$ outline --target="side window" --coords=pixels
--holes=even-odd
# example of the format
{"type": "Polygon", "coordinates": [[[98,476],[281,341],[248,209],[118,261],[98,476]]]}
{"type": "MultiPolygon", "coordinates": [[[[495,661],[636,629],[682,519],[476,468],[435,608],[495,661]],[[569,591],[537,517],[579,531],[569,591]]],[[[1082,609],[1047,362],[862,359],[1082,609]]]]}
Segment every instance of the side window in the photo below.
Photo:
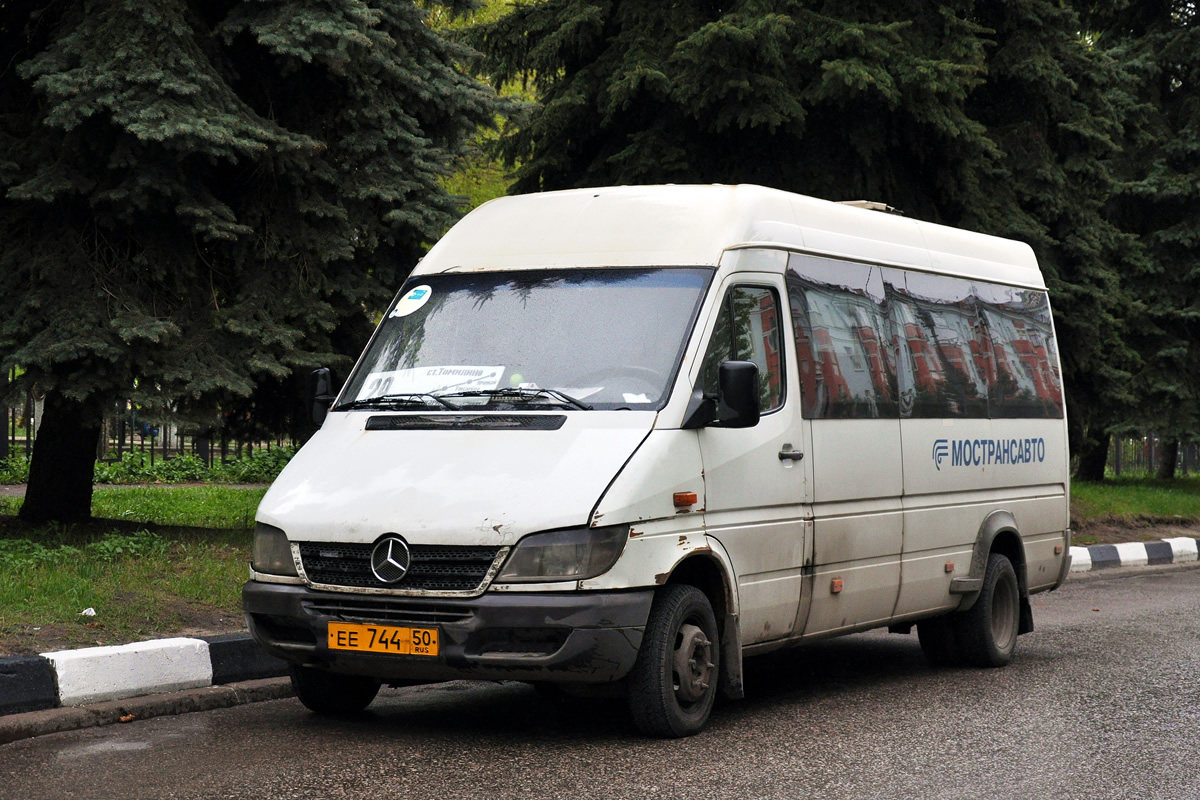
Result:
{"type": "Polygon", "coordinates": [[[718,375],[720,364],[728,360],[752,361],[759,367],[761,411],[767,413],[782,406],[784,399],[783,363],[781,345],[779,303],[775,292],[770,288],[749,286],[735,286],[729,290],[722,302],[717,322],[702,364],[701,381],[705,393],[716,394],[718,387],[718,375]]]}
{"type": "Polygon", "coordinates": [[[1043,418],[1061,418],[1063,414],[1062,381],[1057,369],[1058,360],[1047,298],[1043,292],[995,286],[980,286],[975,290],[989,336],[994,377],[989,392],[990,416],[998,418],[1024,417],[1043,418]]]}
{"type": "Polygon", "coordinates": [[[788,279],[789,309],[794,330],[804,416],[811,419],[836,418],[894,418],[898,412],[897,371],[888,315],[882,268],[797,254],[789,258],[788,279]]]}
{"type": "Polygon", "coordinates": [[[970,283],[960,279],[922,273],[888,270],[895,345],[905,365],[900,374],[902,416],[987,418],[988,414],[988,381],[991,368],[985,332],[978,317],[970,283]]]}

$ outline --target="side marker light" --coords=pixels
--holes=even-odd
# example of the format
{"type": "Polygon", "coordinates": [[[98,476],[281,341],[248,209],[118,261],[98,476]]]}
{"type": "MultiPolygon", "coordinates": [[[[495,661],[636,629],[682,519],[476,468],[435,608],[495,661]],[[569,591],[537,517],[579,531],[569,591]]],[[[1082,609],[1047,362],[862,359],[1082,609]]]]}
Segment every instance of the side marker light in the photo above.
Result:
{"type": "Polygon", "coordinates": [[[673,502],[675,507],[680,508],[695,505],[698,501],[698,494],[695,492],[676,492],[673,496],[673,502]]]}

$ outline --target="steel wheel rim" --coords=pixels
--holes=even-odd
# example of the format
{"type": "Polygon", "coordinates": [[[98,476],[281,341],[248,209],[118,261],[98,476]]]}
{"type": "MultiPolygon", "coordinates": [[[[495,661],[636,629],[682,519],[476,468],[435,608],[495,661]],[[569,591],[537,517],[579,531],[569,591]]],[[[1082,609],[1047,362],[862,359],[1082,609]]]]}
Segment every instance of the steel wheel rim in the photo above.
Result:
{"type": "Polygon", "coordinates": [[[1015,636],[1017,605],[1017,597],[1016,588],[1011,580],[1001,580],[995,586],[992,597],[991,631],[993,640],[998,649],[1005,650],[1010,646],[1015,636]]]}
{"type": "Polygon", "coordinates": [[[672,670],[675,695],[681,706],[689,705],[703,700],[710,687],[714,668],[712,660],[712,644],[705,632],[698,626],[690,623],[683,623],[678,629],[675,639],[675,645],[672,655],[672,670]]]}

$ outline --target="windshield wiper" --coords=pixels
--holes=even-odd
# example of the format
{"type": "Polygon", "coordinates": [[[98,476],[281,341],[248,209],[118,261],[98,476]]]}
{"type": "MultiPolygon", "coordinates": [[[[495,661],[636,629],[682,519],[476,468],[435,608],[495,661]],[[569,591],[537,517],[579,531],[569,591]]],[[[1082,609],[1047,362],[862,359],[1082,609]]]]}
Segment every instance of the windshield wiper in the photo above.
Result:
{"type": "Polygon", "coordinates": [[[547,397],[569,406],[582,410],[594,410],[591,406],[557,389],[529,388],[503,388],[487,390],[470,390],[447,393],[440,393],[438,397],[452,396],[457,397],[486,397],[496,399],[531,400],[538,397],[547,397]]]}
{"type": "Polygon", "coordinates": [[[385,409],[418,404],[422,406],[437,405],[450,410],[459,410],[455,406],[435,395],[427,393],[394,393],[359,399],[340,404],[333,410],[346,410],[371,408],[380,409],[385,409]]]}

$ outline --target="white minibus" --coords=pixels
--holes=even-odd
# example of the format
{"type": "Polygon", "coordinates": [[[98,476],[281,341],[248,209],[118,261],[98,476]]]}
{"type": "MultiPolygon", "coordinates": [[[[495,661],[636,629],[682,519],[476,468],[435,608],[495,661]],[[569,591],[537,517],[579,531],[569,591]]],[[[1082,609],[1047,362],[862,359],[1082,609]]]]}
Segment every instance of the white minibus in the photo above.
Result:
{"type": "Polygon", "coordinates": [[[1009,662],[1018,636],[1033,629],[1029,595],[1060,586],[1069,569],[1068,452],[1061,372],[1045,284],[1031,249],[1022,243],[932,224],[854,204],[834,203],[751,185],[595,188],[501,198],[473,210],[433,247],[402,286],[336,398],[326,369],[313,374],[313,404],[322,424],[273,484],[259,507],[244,607],[251,633],[268,652],[288,661],[299,700],[319,714],[365,709],[381,686],[461,679],[512,680],[624,696],[637,728],[653,736],[685,736],[703,728],[717,695],[741,697],[743,658],[812,640],[883,627],[917,636],[933,664],[993,667],[1009,662]]]}

